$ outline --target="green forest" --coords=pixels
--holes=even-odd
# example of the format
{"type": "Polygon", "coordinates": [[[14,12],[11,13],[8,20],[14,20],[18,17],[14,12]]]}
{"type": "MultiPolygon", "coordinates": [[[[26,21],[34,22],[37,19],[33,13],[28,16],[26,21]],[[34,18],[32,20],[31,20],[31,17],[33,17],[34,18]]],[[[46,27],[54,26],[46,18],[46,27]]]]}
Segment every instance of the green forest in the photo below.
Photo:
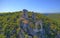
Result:
{"type": "MultiPolygon", "coordinates": [[[[18,38],[18,33],[20,32],[21,28],[20,28],[20,25],[21,23],[20,23],[20,19],[22,15],[23,14],[22,11],[17,11],[17,12],[7,12],[7,13],[0,13],[0,38],[6,38],[6,34],[10,34],[10,38],[18,38]],[[14,30],[15,27],[15,33],[12,33],[12,31],[14,30]]],[[[43,24],[45,28],[47,29],[49,25],[50,25],[50,33],[49,36],[50,38],[57,38],[57,34],[60,34],[60,18],[58,16],[59,20],[57,20],[57,17],[56,18],[51,17],[54,15],[48,15],[48,16],[45,16],[45,15],[36,12],[33,13],[36,14],[36,20],[43,19],[43,21],[44,23],[43,24]],[[50,24],[47,24],[50,23],[50,24]]],[[[33,23],[33,19],[31,19],[31,17],[33,12],[30,11],[28,11],[28,16],[30,18],[29,23],[32,20],[33,23]]],[[[25,38],[28,38],[28,34],[27,33],[24,33],[25,36],[25,38]]],[[[34,23],[33,24],[31,24],[31,27],[34,28],[34,23]]],[[[35,35],[33,38],[37,38],[35,35]]],[[[39,28],[40,26],[37,27],[39,28]]],[[[47,34],[46,37],[48,36],[47,34]]],[[[57,15],[56,15],[57,16],[57,15]]],[[[60,16],[60,15],[59,16],[60,16]]]]}

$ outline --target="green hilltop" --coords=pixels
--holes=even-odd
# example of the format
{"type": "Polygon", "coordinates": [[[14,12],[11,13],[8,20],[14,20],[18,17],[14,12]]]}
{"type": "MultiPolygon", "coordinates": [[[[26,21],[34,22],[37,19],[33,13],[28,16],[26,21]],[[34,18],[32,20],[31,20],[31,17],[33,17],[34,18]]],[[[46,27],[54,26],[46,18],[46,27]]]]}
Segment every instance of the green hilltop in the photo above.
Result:
{"type": "MultiPolygon", "coordinates": [[[[19,12],[12,12],[4,13],[0,13],[0,38],[6,38],[6,33],[11,33],[11,32],[15,27],[16,29],[16,33],[10,37],[12,38],[16,38],[17,35],[20,30],[20,26],[19,28],[20,22],[20,18],[22,14],[22,11],[17,11],[19,12]]],[[[50,23],[51,32],[51,36],[50,37],[52,38],[56,36],[54,35],[58,32],[60,32],[60,28],[58,23],[57,20],[56,22],[54,18],[54,20],[50,19],[54,17],[51,16],[51,18],[43,15],[43,14],[33,12],[37,15],[36,16],[37,20],[42,19],[43,19],[45,27],[46,26],[47,27],[48,26],[47,23],[50,23]],[[56,33],[51,31],[53,31],[54,28],[57,32],[56,33]]],[[[28,14],[29,19],[30,18],[32,14],[33,13],[29,11],[28,14]]],[[[27,33],[26,35],[25,33],[25,38],[28,37],[27,33]]],[[[32,26],[31,25],[32,29],[34,26],[35,25],[31,24],[32,26]]],[[[35,36],[34,38],[36,38],[35,36]]],[[[31,18],[31,20],[32,20],[32,19],[31,18]]],[[[60,21],[59,22],[60,24],[60,21]]]]}

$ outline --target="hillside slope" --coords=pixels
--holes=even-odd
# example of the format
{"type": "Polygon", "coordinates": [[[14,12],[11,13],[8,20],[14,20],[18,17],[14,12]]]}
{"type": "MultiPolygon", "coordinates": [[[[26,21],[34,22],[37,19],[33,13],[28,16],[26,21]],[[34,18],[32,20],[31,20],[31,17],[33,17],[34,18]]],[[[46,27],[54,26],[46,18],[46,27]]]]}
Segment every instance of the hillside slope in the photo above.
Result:
{"type": "Polygon", "coordinates": [[[58,14],[48,14],[47,16],[52,19],[56,21],[60,24],[60,13],[56,13],[58,14]]]}
{"type": "MultiPolygon", "coordinates": [[[[9,34],[10,35],[12,36],[9,37],[12,38],[16,38],[17,37],[18,38],[17,35],[19,33],[20,29],[19,25],[22,24],[20,22],[20,18],[22,15],[22,11],[18,11],[20,12],[15,12],[9,13],[11,12],[7,13],[0,13],[0,38],[6,38],[6,35],[9,34]],[[13,31],[15,27],[15,33],[13,33],[12,32],[12,29],[13,31]],[[13,34],[11,35],[11,34],[12,33],[13,34]]],[[[50,25],[50,29],[51,33],[50,36],[51,38],[55,38],[56,35],[54,34],[58,33],[58,30],[60,33],[60,29],[59,31],[60,27],[58,27],[58,26],[57,22],[56,22],[51,19],[50,19],[47,17],[39,13],[35,13],[36,15],[37,20],[43,19],[44,24],[43,22],[43,24],[46,29],[47,29],[48,25],[50,25]],[[55,30],[54,32],[52,31],[55,30]],[[56,31],[57,29],[57,33],[56,31]],[[51,24],[48,24],[49,23],[51,24]]],[[[28,12],[28,17],[30,18],[32,14],[32,12],[28,12]]],[[[34,27],[34,23],[30,25],[32,26],[31,27],[33,28],[34,27]]],[[[25,38],[29,36],[25,33],[24,36],[25,34],[25,38]]],[[[36,38],[35,35],[34,38],[36,38]]],[[[32,20],[32,19],[31,18],[31,20],[32,20]]],[[[40,29],[40,26],[39,27],[40,29]]]]}

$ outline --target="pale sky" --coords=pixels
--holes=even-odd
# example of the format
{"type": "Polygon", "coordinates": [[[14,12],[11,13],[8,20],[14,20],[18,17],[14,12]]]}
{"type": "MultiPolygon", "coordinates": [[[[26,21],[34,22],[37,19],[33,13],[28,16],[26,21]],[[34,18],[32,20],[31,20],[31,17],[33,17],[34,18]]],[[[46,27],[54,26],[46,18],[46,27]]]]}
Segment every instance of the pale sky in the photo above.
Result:
{"type": "Polygon", "coordinates": [[[60,0],[0,0],[0,12],[8,12],[19,11],[25,9],[30,10],[28,11],[33,11],[43,13],[47,13],[60,12],[60,0]]]}

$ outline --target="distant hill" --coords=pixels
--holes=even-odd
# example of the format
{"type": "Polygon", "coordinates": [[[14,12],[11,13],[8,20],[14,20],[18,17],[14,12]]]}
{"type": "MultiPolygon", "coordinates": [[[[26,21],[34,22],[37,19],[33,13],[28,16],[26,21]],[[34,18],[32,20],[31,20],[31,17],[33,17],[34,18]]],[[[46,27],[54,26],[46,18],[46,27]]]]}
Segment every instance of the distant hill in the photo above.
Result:
{"type": "Polygon", "coordinates": [[[55,13],[51,14],[44,14],[51,19],[57,21],[60,25],[60,13],[55,13]]]}

